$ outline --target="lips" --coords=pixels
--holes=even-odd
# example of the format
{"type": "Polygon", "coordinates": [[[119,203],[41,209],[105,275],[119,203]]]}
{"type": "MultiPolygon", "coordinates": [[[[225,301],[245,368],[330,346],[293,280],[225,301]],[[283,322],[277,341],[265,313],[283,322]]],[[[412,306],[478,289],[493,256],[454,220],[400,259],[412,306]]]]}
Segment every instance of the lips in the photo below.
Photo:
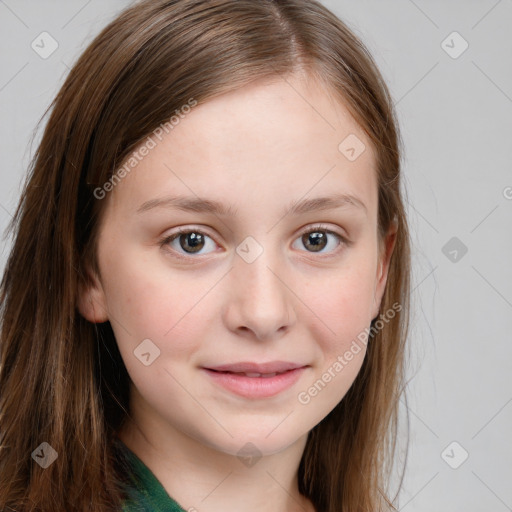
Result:
{"type": "MultiPolygon", "coordinates": [[[[275,375],[280,375],[285,372],[262,373],[254,372],[239,372],[223,371],[221,372],[217,372],[220,373],[238,375],[253,378],[269,378],[277,376],[275,375]]],[[[214,371],[218,371],[216,370],[211,370],[214,371]]]]}
{"type": "Polygon", "coordinates": [[[281,393],[294,386],[309,366],[298,363],[286,361],[273,361],[264,363],[242,362],[200,368],[215,386],[219,386],[233,394],[249,399],[268,399],[281,393]]]}
{"type": "Polygon", "coordinates": [[[248,377],[259,377],[268,378],[293,370],[307,366],[303,364],[293,362],[281,361],[271,361],[273,362],[262,363],[242,362],[205,367],[206,369],[218,372],[244,375],[248,377]]]}

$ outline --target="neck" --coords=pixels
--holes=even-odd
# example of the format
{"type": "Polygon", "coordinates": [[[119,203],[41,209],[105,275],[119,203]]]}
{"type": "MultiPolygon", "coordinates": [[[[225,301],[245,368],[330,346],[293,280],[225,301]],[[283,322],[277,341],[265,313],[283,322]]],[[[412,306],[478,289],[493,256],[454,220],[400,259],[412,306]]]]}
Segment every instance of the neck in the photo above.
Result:
{"type": "Polygon", "coordinates": [[[218,512],[229,510],[237,510],[247,512],[315,512],[312,503],[298,491],[298,469],[307,438],[307,434],[279,453],[262,456],[248,448],[249,458],[225,453],[212,447],[208,447],[182,432],[172,429],[167,425],[163,428],[152,428],[149,435],[143,424],[136,425],[132,422],[127,422],[120,432],[119,437],[146,465],[153,473],[170,496],[187,511],[218,512]]]}

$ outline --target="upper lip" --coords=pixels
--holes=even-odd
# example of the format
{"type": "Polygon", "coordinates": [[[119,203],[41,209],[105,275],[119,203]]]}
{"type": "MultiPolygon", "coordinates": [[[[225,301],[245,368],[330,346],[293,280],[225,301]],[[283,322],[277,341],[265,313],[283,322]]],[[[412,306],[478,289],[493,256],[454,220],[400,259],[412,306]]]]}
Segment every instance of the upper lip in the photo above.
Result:
{"type": "Polygon", "coordinates": [[[241,362],[216,366],[205,367],[206,369],[218,371],[224,371],[238,373],[258,373],[262,374],[273,373],[279,373],[307,366],[299,363],[280,361],[273,361],[271,362],[261,363],[245,362],[241,362]]]}

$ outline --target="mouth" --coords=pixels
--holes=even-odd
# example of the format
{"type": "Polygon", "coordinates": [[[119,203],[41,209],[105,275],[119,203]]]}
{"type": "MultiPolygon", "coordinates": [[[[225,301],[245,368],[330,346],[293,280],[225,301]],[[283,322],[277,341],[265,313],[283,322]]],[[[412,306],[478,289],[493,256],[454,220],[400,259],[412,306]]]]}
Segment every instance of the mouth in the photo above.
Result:
{"type": "Polygon", "coordinates": [[[280,394],[294,385],[309,366],[286,362],[274,362],[272,363],[259,364],[249,363],[238,363],[230,365],[223,365],[210,368],[202,367],[201,370],[206,373],[214,384],[237,395],[246,398],[257,399],[268,398],[280,394]]]}
{"type": "Polygon", "coordinates": [[[288,361],[275,361],[259,363],[249,362],[243,361],[245,362],[239,362],[212,366],[208,366],[207,369],[220,372],[252,374],[260,374],[257,376],[266,375],[277,374],[303,367],[309,365],[288,361]]]}
{"type": "Polygon", "coordinates": [[[276,376],[277,375],[281,375],[288,372],[294,370],[289,370],[282,372],[264,373],[266,374],[255,372],[237,372],[225,371],[221,371],[210,369],[208,370],[213,371],[219,373],[237,375],[243,376],[251,378],[271,378],[276,376]]]}

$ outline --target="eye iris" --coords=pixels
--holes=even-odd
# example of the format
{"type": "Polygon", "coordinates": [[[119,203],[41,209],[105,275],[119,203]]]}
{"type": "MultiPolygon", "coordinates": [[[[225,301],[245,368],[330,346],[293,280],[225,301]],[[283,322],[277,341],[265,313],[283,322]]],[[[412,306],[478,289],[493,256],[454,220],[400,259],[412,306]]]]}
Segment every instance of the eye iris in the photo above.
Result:
{"type": "Polygon", "coordinates": [[[302,240],[305,247],[307,247],[310,242],[314,252],[318,252],[325,247],[327,240],[326,234],[318,231],[307,233],[302,236],[302,240]]]}
{"type": "MultiPolygon", "coordinates": [[[[193,253],[199,252],[204,246],[205,242],[204,236],[200,233],[196,232],[188,232],[184,233],[181,233],[178,237],[181,248],[186,252],[193,253]]],[[[303,234],[302,239],[303,245],[314,252],[319,252],[327,245],[327,233],[320,231],[313,231],[308,233],[303,234]]]]}
{"type": "Polygon", "coordinates": [[[202,234],[193,232],[188,233],[184,233],[179,236],[180,245],[182,249],[188,252],[192,252],[192,253],[200,251],[203,247],[205,242],[202,234]],[[182,241],[185,239],[186,240],[186,244],[182,241]]]}

